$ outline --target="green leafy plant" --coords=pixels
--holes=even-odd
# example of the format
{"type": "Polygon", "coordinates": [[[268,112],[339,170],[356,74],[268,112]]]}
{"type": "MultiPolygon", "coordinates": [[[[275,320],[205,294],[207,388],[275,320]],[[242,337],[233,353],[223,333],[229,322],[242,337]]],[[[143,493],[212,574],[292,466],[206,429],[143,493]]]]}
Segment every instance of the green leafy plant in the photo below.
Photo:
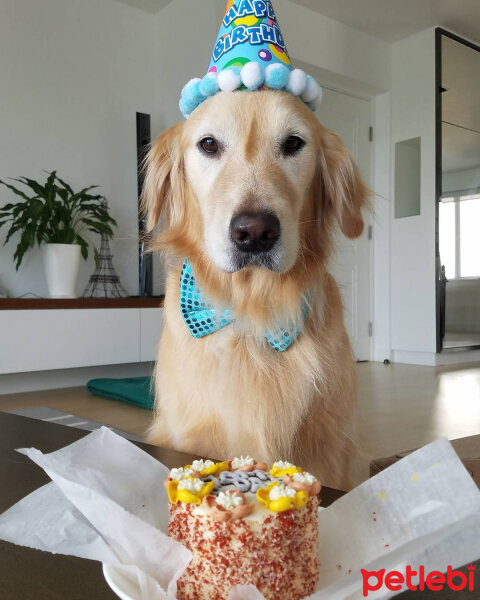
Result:
{"type": "MultiPolygon", "coordinates": [[[[113,227],[117,226],[116,221],[110,216],[104,196],[89,193],[99,186],[91,186],[76,192],[68,184],[58,177],[56,171],[52,171],[44,184],[24,177],[11,179],[20,183],[27,189],[23,191],[15,186],[0,180],[1,184],[23,199],[14,204],[7,204],[0,208],[0,227],[10,224],[4,246],[16,232],[21,232],[21,237],[14,254],[17,271],[26,252],[37,244],[47,243],[64,244],[80,244],[82,257],[87,260],[89,243],[84,236],[86,231],[113,238],[113,227]]],[[[99,254],[92,243],[96,260],[99,254]]]]}

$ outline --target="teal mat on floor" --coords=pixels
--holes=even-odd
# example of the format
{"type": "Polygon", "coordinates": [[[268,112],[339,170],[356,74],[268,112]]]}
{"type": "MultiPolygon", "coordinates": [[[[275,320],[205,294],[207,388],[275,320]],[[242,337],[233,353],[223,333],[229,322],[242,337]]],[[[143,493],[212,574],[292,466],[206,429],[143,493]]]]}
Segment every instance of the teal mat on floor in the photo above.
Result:
{"type": "Polygon", "coordinates": [[[117,379],[96,379],[90,380],[87,384],[87,390],[93,394],[131,404],[146,409],[153,410],[154,402],[154,398],[150,391],[152,378],[150,377],[135,377],[137,378],[117,379]]]}

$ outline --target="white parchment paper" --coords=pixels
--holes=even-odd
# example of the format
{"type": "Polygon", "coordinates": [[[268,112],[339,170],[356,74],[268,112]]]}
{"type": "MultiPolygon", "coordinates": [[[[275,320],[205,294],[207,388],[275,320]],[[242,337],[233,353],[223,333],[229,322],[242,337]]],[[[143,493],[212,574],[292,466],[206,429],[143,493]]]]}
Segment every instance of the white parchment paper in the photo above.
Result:
{"type": "MultiPolygon", "coordinates": [[[[136,591],[135,599],[160,600],[175,598],[176,581],[190,561],[192,553],[166,535],[168,520],[168,501],[163,482],[169,471],[166,467],[123,438],[104,427],[69,446],[47,455],[35,449],[19,450],[45,470],[53,481],[29,495],[0,516],[0,539],[42,550],[97,560],[112,566],[130,580],[136,591]]],[[[414,568],[424,564],[426,572],[436,570],[445,572],[449,564],[454,568],[480,558],[480,493],[448,441],[442,439],[422,448],[366,482],[319,513],[321,571],[318,589],[310,598],[314,600],[338,600],[363,598],[361,568],[371,571],[380,569],[405,571],[407,564],[414,568]]],[[[261,600],[264,596],[251,586],[239,586],[231,591],[229,600],[261,600]]],[[[369,594],[370,599],[388,598],[396,594],[384,589],[369,594]]]]}

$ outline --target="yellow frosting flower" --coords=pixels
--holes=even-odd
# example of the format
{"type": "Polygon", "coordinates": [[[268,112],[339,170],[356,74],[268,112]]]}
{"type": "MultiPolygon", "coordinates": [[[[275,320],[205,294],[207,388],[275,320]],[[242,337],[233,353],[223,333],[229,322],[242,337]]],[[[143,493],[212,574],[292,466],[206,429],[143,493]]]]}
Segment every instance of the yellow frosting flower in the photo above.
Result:
{"type": "Polygon", "coordinates": [[[257,490],[257,499],[270,510],[273,512],[284,512],[293,509],[299,509],[306,505],[309,499],[309,494],[305,491],[296,491],[291,488],[286,487],[277,482],[273,482],[268,485],[268,487],[257,490]],[[277,487],[280,488],[278,491],[273,489],[277,487]]]}
{"type": "Polygon", "coordinates": [[[277,478],[280,478],[286,475],[292,476],[296,473],[302,473],[302,469],[290,463],[282,461],[278,461],[273,464],[269,472],[270,475],[277,478]]]}
{"type": "Polygon", "coordinates": [[[194,461],[193,465],[186,465],[184,468],[185,470],[189,468],[194,469],[192,470],[197,471],[196,467],[200,465],[201,467],[199,471],[201,477],[206,477],[210,475],[218,476],[222,471],[228,470],[228,465],[227,461],[220,462],[216,463],[212,463],[212,461],[203,461],[194,461]]]}
{"type": "Polygon", "coordinates": [[[180,482],[176,481],[169,481],[167,488],[167,491],[169,499],[172,504],[177,504],[178,501],[190,504],[191,503],[200,505],[204,497],[210,494],[215,485],[213,481],[205,483],[200,480],[189,477],[180,482]]]}

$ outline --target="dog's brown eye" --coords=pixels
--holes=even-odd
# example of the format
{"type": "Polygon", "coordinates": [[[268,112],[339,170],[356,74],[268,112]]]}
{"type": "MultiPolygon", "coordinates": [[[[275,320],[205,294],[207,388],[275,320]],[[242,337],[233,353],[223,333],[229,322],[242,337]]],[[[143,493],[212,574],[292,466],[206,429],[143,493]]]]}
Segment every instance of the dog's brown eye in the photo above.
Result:
{"type": "Polygon", "coordinates": [[[289,136],[285,141],[283,147],[283,153],[288,156],[294,155],[300,151],[306,143],[298,136],[289,136]]]}
{"type": "Polygon", "coordinates": [[[201,148],[205,153],[210,154],[215,154],[218,152],[219,148],[217,141],[213,138],[211,137],[207,137],[203,139],[202,139],[199,144],[201,148]]]}

